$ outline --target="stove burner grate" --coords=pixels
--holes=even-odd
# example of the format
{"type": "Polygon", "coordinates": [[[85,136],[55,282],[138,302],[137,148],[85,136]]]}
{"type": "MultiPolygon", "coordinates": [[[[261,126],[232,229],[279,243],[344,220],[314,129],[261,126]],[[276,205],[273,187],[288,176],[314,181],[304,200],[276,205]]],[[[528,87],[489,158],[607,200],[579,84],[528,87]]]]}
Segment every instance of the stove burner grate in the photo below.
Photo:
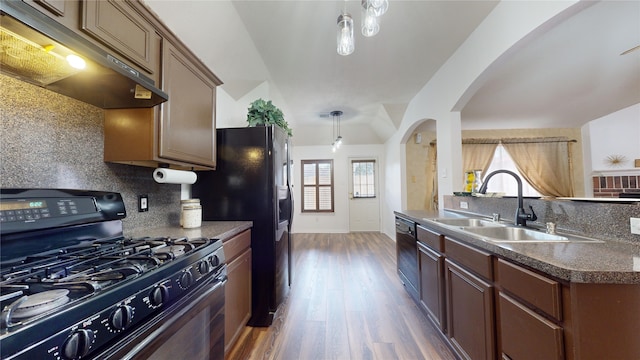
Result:
{"type": "Polygon", "coordinates": [[[90,296],[141,276],[146,273],[157,269],[202,247],[212,244],[215,240],[204,238],[180,238],[160,237],[122,238],[103,239],[31,255],[2,264],[0,283],[0,299],[3,307],[0,319],[0,327],[5,328],[32,321],[47,316],[51,310],[72,302],[83,301],[90,301],[90,296]],[[41,301],[43,304],[32,304],[41,301]]]}
{"type": "Polygon", "coordinates": [[[16,319],[28,318],[53,309],[66,303],[70,300],[68,296],[69,291],[65,289],[60,289],[58,290],[51,290],[34,294],[34,295],[25,296],[17,301],[18,303],[13,312],[13,317],[16,319]]]}
{"type": "Polygon", "coordinates": [[[70,290],[62,289],[41,292],[31,295],[26,295],[21,297],[3,309],[0,315],[0,327],[7,328],[15,325],[12,320],[20,320],[30,318],[47,312],[57,308],[67,303],[71,299],[67,296],[70,290]]]}

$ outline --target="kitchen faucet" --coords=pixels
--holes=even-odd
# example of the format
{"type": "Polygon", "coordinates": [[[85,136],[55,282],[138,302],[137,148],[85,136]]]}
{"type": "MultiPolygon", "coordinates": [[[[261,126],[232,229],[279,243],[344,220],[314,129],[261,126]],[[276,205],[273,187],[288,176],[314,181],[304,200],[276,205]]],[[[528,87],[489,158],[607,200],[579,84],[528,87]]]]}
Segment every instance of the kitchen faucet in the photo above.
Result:
{"type": "Polygon", "coordinates": [[[513,172],[508,170],[497,170],[492,172],[486,176],[485,180],[478,191],[479,193],[484,194],[486,193],[489,179],[496,174],[501,173],[509,174],[515,178],[517,182],[517,188],[518,196],[517,194],[518,205],[515,216],[515,225],[520,226],[527,226],[527,220],[534,221],[538,219],[531,205],[529,205],[531,212],[530,214],[526,212],[523,206],[523,199],[522,182],[519,176],[513,172]]]}

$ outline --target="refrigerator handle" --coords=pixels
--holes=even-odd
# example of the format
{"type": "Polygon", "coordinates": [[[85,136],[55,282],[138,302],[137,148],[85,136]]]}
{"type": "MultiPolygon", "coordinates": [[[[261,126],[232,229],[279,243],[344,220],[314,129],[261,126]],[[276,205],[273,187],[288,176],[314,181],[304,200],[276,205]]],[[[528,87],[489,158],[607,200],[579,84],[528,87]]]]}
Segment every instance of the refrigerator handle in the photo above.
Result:
{"type": "Polygon", "coordinates": [[[294,203],[292,187],[290,184],[287,184],[289,195],[289,228],[291,228],[294,211],[294,203]]]}
{"type": "Polygon", "coordinates": [[[276,232],[276,236],[275,241],[278,242],[281,240],[283,233],[288,232],[289,224],[289,223],[286,219],[285,221],[279,222],[277,228],[276,232]]]}

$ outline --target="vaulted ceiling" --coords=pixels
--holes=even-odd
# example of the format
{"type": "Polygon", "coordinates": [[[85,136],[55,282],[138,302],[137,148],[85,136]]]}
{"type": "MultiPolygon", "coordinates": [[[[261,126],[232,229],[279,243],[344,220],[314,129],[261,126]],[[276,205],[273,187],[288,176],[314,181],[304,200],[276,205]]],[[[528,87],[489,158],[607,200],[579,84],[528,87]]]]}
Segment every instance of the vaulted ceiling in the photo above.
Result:
{"type": "MultiPolygon", "coordinates": [[[[294,127],[294,143],[302,145],[326,144],[329,140],[332,123],[328,113],[333,110],[343,110],[341,130],[348,144],[382,143],[395,131],[402,120],[406,106],[431,77],[494,8],[498,1],[390,1],[387,13],[382,16],[380,33],[368,39],[360,35],[360,1],[286,1],[185,1],[145,0],[149,5],[225,83],[222,88],[236,101],[266,80],[284,103],[279,104],[294,127]],[[353,15],[356,28],[355,52],[347,57],[336,54],[336,19],[345,10],[353,15]]],[[[529,39],[515,51],[506,55],[461,110],[463,129],[578,127],[591,120],[640,102],[640,50],[621,56],[624,51],[640,45],[640,0],[598,2],[554,26],[538,37],[529,39]]]]}

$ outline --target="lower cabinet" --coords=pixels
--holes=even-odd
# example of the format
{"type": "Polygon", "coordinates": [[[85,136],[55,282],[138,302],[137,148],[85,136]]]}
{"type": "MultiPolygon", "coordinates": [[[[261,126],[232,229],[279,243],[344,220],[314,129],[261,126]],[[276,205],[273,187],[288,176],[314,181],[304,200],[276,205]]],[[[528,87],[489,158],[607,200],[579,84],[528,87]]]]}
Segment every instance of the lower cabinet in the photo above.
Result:
{"type": "Polygon", "coordinates": [[[441,332],[446,331],[444,272],[444,256],[442,253],[442,236],[426,229],[420,226],[417,227],[418,251],[419,283],[419,294],[420,304],[428,317],[441,332]]]}
{"type": "Polygon", "coordinates": [[[495,316],[492,284],[484,280],[448,259],[445,262],[446,291],[447,302],[448,338],[454,350],[461,359],[495,359],[495,316]]]}
{"type": "Polygon", "coordinates": [[[251,231],[248,230],[224,242],[224,248],[227,265],[227,273],[228,279],[225,289],[225,338],[224,343],[225,353],[231,348],[240,335],[251,315],[251,295],[252,273],[251,260],[252,254],[250,245],[251,243],[251,231]]]}
{"type": "Polygon", "coordinates": [[[562,327],[562,285],[556,281],[502,259],[497,259],[495,263],[496,274],[495,279],[498,289],[497,299],[498,337],[498,347],[502,357],[506,359],[521,359],[525,360],[546,359],[564,359],[564,331],[562,327]]]}
{"type": "Polygon", "coordinates": [[[541,316],[523,304],[501,291],[498,295],[500,345],[502,359],[534,360],[538,359],[553,360],[559,360],[564,358],[563,341],[563,329],[559,326],[541,316]]]}
{"type": "Polygon", "coordinates": [[[414,299],[429,319],[447,340],[459,359],[547,360],[564,359],[571,360],[640,359],[640,343],[637,339],[640,332],[640,286],[636,284],[611,284],[566,282],[476,247],[446,232],[441,233],[418,222],[416,234],[418,249],[416,256],[419,268],[419,299],[414,299]]]}

